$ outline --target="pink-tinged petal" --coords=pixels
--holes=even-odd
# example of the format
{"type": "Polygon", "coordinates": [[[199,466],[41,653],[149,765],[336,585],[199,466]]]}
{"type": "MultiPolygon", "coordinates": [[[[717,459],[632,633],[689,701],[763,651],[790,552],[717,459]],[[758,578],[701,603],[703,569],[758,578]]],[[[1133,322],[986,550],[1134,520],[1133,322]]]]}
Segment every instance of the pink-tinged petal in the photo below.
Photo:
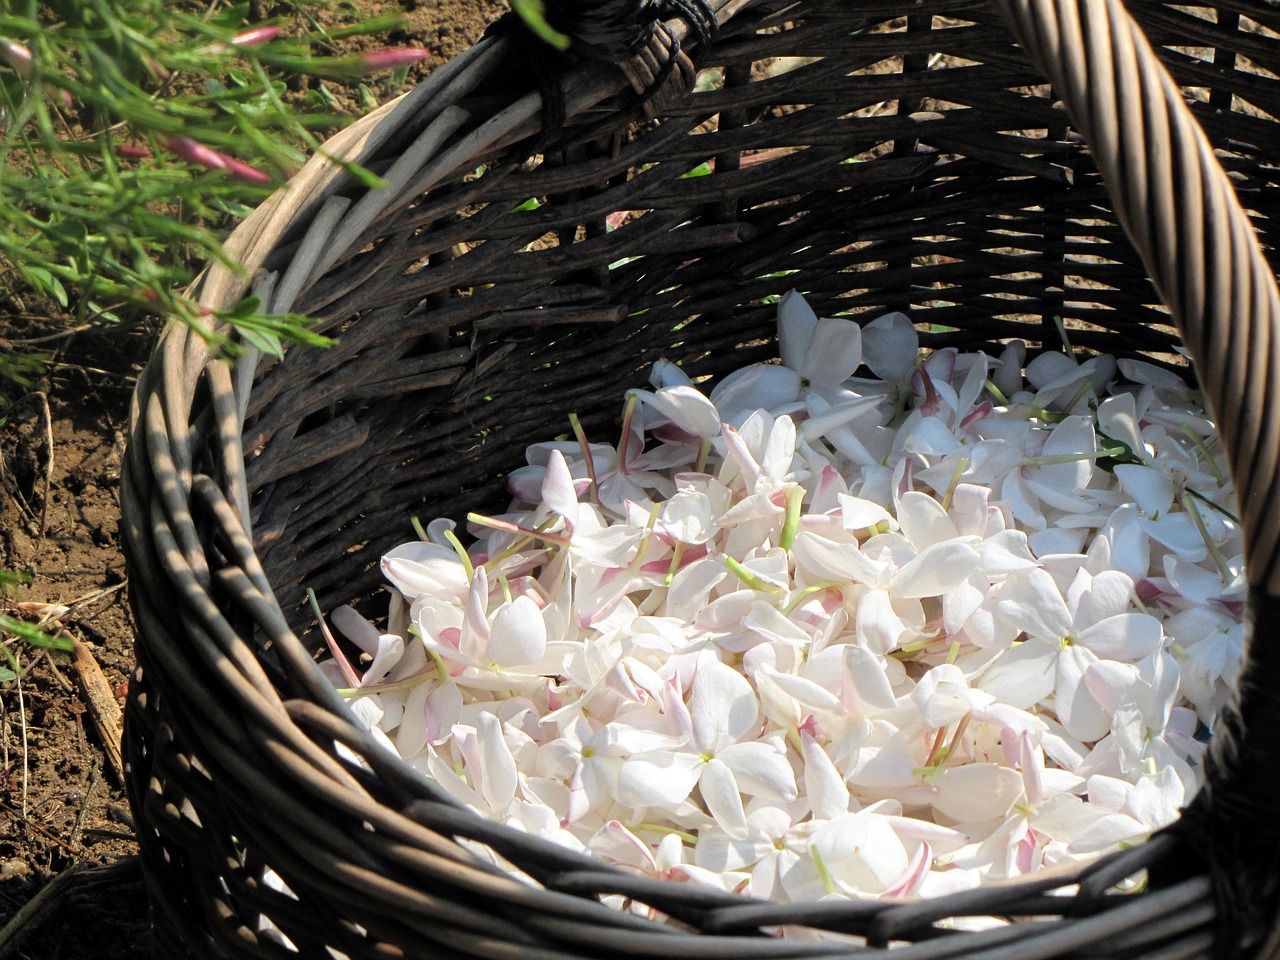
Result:
{"type": "Polygon", "coordinates": [[[1029,709],[1052,694],[1055,686],[1057,653],[1056,647],[1036,640],[1030,640],[1015,644],[1001,655],[981,676],[980,687],[999,701],[1021,710],[1029,709]]]}
{"type": "Polygon", "coordinates": [[[405,646],[404,638],[393,634],[378,635],[375,654],[361,681],[361,686],[369,686],[381,682],[398,662],[404,654],[405,646]]]}
{"type": "Polygon", "coordinates": [[[881,316],[865,326],[862,331],[863,360],[876,377],[890,383],[905,383],[913,371],[919,349],[918,334],[909,318],[902,313],[896,311],[881,316]]]}
{"type": "Polygon", "coordinates": [[[851,796],[842,776],[831,759],[810,734],[804,732],[801,736],[801,751],[804,762],[803,779],[806,795],[813,818],[819,820],[830,820],[848,811],[851,796]]]}
{"type": "Polygon", "coordinates": [[[979,567],[981,559],[975,547],[957,540],[935,544],[929,547],[900,569],[891,582],[890,591],[894,597],[902,599],[915,599],[940,596],[967,579],[979,567]]]}
{"type": "Polygon", "coordinates": [[[577,525],[580,506],[572,475],[564,456],[559,450],[553,450],[550,455],[541,489],[541,496],[547,507],[552,513],[563,518],[568,531],[572,533],[577,525]]]}
{"type": "Polygon", "coordinates": [[[586,846],[592,854],[609,862],[632,867],[642,871],[652,871],[655,867],[655,859],[649,847],[622,824],[616,820],[610,820],[590,838],[586,846]]]}
{"type": "Polygon", "coordinates": [[[853,892],[881,894],[905,873],[909,860],[904,846],[885,818],[872,813],[858,812],[844,815],[819,826],[813,833],[813,840],[831,877],[843,889],[853,892]]]}
{"type": "Polygon", "coordinates": [[[694,728],[692,716],[683,698],[683,692],[678,673],[671,678],[662,693],[663,711],[671,725],[673,734],[685,741],[693,740],[694,735],[694,728]]]}
{"type": "Polygon", "coordinates": [[[819,321],[815,313],[801,294],[792,288],[779,300],[777,310],[779,347],[783,365],[794,371],[801,371],[810,355],[811,343],[819,321]]]}
{"type": "Polygon", "coordinates": [[[797,799],[797,790],[794,774],[785,754],[777,743],[751,740],[729,745],[717,752],[716,757],[732,771],[741,793],[770,800],[787,803],[797,799]]]}
{"type": "Polygon", "coordinates": [[[1139,613],[1128,613],[1110,617],[1079,632],[1077,642],[1101,658],[1112,660],[1135,661],[1150,655],[1158,649],[1163,639],[1163,631],[1160,623],[1155,617],[1139,613]]]}
{"type": "Polygon", "coordinates": [[[917,894],[929,873],[933,857],[932,848],[925,841],[918,846],[902,876],[883,892],[882,896],[889,898],[898,897],[909,897],[917,894]]]}
{"type": "Polygon", "coordinates": [[[1114,474],[1121,487],[1148,517],[1164,516],[1171,508],[1176,491],[1174,483],[1168,475],[1149,466],[1138,464],[1117,464],[1114,469],[1114,474]]]}
{"type": "Polygon", "coordinates": [[[469,585],[463,566],[453,549],[432,543],[410,542],[396,547],[383,555],[381,562],[382,573],[401,593],[411,600],[424,595],[455,601],[466,595],[469,585]]]}
{"type": "Polygon", "coordinates": [[[847,710],[856,716],[869,716],[894,708],[897,704],[882,661],[868,649],[854,645],[846,645],[843,650],[841,700],[847,710]]]}
{"type": "Polygon", "coordinates": [[[649,806],[676,807],[687,799],[703,773],[705,765],[700,757],[687,753],[670,752],[651,754],[626,760],[621,767],[618,778],[618,802],[633,808],[649,806]]]}
{"type": "Polygon", "coordinates": [[[835,386],[850,378],[862,362],[862,331],[858,324],[849,320],[834,318],[822,318],[818,322],[801,367],[794,367],[816,386],[835,386]]]}
{"type": "Polygon", "coordinates": [[[823,514],[838,507],[840,497],[848,494],[848,487],[839,471],[828,464],[823,467],[819,473],[818,478],[813,490],[809,510],[813,514],[823,514]]]}
{"type": "Polygon", "coordinates": [[[378,652],[380,644],[380,634],[375,626],[349,606],[345,605],[335,608],[330,615],[330,621],[345,637],[357,646],[365,653],[372,656],[378,652]]]}
{"type": "Polygon", "coordinates": [[[636,396],[682,430],[695,437],[710,438],[720,433],[720,415],[714,404],[703,394],[692,385],[676,385],[659,389],[656,393],[641,391],[630,391],[636,396]]]}
{"type": "Polygon", "coordinates": [[[726,426],[722,433],[728,457],[738,469],[742,476],[744,484],[748,492],[753,490],[761,474],[760,466],[755,457],[749,445],[738,430],[726,426]]]}
{"type": "Polygon", "coordinates": [[[1028,803],[1033,806],[1042,802],[1046,795],[1044,785],[1044,759],[1041,750],[1033,741],[1031,734],[1025,731],[1017,736],[1018,756],[1018,766],[1023,779],[1024,792],[1028,803]]]}
{"type": "Polygon", "coordinates": [[[933,351],[923,360],[921,367],[936,385],[950,385],[954,377],[957,364],[958,351],[954,346],[933,351]]]}
{"type": "Polygon", "coordinates": [[[536,662],[543,656],[547,643],[547,629],[540,610],[535,602],[526,596],[518,596],[509,603],[503,604],[494,615],[490,628],[488,655],[493,661],[505,667],[520,666],[536,662]]]}
{"type": "Polygon", "coordinates": [[[714,753],[740,739],[755,727],[758,719],[758,702],[749,682],[742,674],[721,662],[711,655],[699,659],[689,699],[689,711],[693,726],[693,741],[698,749],[714,753]]]}
{"type": "Polygon", "coordinates": [[[424,709],[427,742],[434,745],[442,743],[450,736],[452,728],[459,722],[463,706],[461,693],[455,683],[443,682],[429,693],[426,699],[424,709]]]}
{"type": "Polygon", "coordinates": [[[992,763],[975,763],[946,769],[938,781],[938,792],[931,802],[935,809],[944,816],[958,823],[965,823],[998,820],[1006,817],[1023,793],[1023,779],[1018,771],[992,763]]]}
{"type": "Polygon", "coordinates": [[[1097,657],[1090,651],[1078,645],[1070,645],[1061,652],[1058,658],[1056,688],[1054,698],[1054,710],[1067,733],[1079,741],[1086,743],[1099,741],[1111,730],[1111,717],[1090,693],[1083,676],[1090,666],[1099,662],[1097,657]]]}
{"type": "Polygon", "coordinates": [[[706,764],[699,782],[699,789],[708,811],[725,833],[735,840],[745,840],[749,834],[742,799],[732,771],[728,766],[717,758],[712,758],[706,764]]]}
{"type": "Polygon", "coordinates": [[[503,812],[514,797],[518,781],[518,768],[504,735],[501,722],[495,714],[483,713],[479,715],[476,735],[484,778],[479,789],[494,812],[503,812]]]}
{"type": "Polygon", "coordinates": [[[467,599],[458,647],[460,653],[475,663],[483,663],[486,659],[490,631],[487,617],[488,583],[485,568],[481,566],[476,568],[467,599]]]}

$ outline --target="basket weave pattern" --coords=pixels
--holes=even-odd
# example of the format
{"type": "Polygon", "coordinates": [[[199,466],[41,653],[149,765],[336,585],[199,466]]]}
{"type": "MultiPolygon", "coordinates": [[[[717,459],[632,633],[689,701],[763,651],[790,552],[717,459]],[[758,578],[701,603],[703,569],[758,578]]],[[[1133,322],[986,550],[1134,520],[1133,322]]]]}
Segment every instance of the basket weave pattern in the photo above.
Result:
{"type": "MultiPolygon", "coordinates": [[[[1273,157],[1280,156],[1280,12],[1237,1],[1195,9],[1137,0],[1130,9],[1191,101],[1151,64],[1142,34],[1115,1],[718,0],[716,43],[698,52],[705,84],[654,109],[631,92],[637,71],[585,60],[563,70],[564,127],[542,130],[542,99],[511,35],[490,36],[411,93],[343,131],[326,149],[383,175],[389,187],[368,192],[333,163],[317,158],[244,224],[232,241],[265,305],[312,314],[337,347],[223,363],[187,330],[172,329],[139,383],[122,495],[139,663],[127,710],[126,749],[160,956],[295,957],[260,928],[265,916],[307,957],[582,957],[619,954],[683,957],[814,957],[849,953],[852,947],[762,936],[762,928],[807,925],[854,934],[901,957],[1205,956],[1216,948],[1257,947],[1274,926],[1275,855],[1245,842],[1278,779],[1258,771],[1280,754],[1267,662],[1279,655],[1256,642],[1241,699],[1219,726],[1210,784],[1188,823],[1214,825],[1214,842],[1175,829],[1084,872],[919,903],[772,904],[637,877],[491,824],[451,805],[432,782],[381,751],[316,670],[303,592],[314,587],[323,609],[377,592],[379,553],[403,539],[408,514],[453,515],[495,500],[526,442],[556,436],[576,409],[589,436],[612,432],[619,396],[663,356],[709,376],[773,355],[774,295],[799,287],[820,313],[872,317],[892,308],[951,331],[924,335],[926,345],[979,347],[1017,336],[1054,350],[1063,317],[1075,346],[1175,362],[1176,318],[1224,430],[1245,515],[1255,616],[1265,616],[1280,593],[1280,518],[1266,509],[1280,473],[1280,417],[1265,415],[1275,373],[1277,294],[1266,260],[1280,217],[1273,157]],[[987,914],[1055,919],[955,937],[938,921],[987,914]],[[538,882],[534,886],[491,868],[455,839],[484,841],[538,882]],[[623,893],[676,920],[665,925],[600,905],[600,894],[623,893]],[[1153,892],[1121,898],[1106,891],[1139,869],[1150,868],[1153,892]],[[290,895],[265,882],[268,868],[288,884],[290,895]],[[1073,897],[1048,892],[1079,879],[1073,897]]],[[[249,291],[239,275],[213,268],[198,285],[205,306],[230,307],[249,291]]]]}

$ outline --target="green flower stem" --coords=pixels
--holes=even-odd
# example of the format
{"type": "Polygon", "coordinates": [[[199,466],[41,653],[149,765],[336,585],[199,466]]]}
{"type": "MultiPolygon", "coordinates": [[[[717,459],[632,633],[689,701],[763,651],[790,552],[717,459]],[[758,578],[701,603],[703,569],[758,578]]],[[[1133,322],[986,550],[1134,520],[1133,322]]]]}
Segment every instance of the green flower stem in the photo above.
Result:
{"type": "Polygon", "coordinates": [[[1188,437],[1210,471],[1214,476],[1219,488],[1224,487],[1229,482],[1204,442],[1203,438],[1193,431],[1188,424],[1183,423],[1180,430],[1188,437]]]}
{"type": "Polygon", "coordinates": [[[444,535],[457,555],[463,567],[466,578],[469,582],[474,576],[474,565],[468,553],[452,529],[444,531],[444,535]]]}
{"type": "Polygon", "coordinates": [[[960,457],[957,462],[950,479],[941,504],[944,510],[949,510],[955,490],[959,483],[964,472],[967,468],[970,460],[966,457],[960,457]]]}
{"type": "Polygon", "coordinates": [[[729,556],[722,556],[722,563],[750,589],[760,592],[779,594],[785,592],[780,586],[767,582],[737,560],[729,556]]]}
{"type": "Polygon", "coordinates": [[[802,504],[805,491],[799,484],[788,485],[786,492],[786,505],[784,522],[779,542],[779,546],[784,550],[790,550],[799,528],[802,504]]]}
{"type": "Polygon", "coordinates": [[[1021,466],[1034,466],[1064,464],[1087,460],[1094,460],[1119,457],[1125,454],[1126,448],[1121,446],[1103,448],[1096,451],[1071,454],[1048,455],[1023,458],[1021,462],[1021,466]]]}
{"type": "Polygon", "coordinates": [[[985,389],[988,391],[999,406],[1007,406],[1010,400],[990,378],[985,381],[985,389]]]}
{"type": "Polygon", "coordinates": [[[664,836],[671,835],[680,837],[682,841],[690,845],[696,844],[698,838],[695,834],[672,827],[655,823],[643,822],[633,827],[634,831],[653,832],[664,836]]]}
{"type": "Polygon", "coordinates": [[[801,604],[810,597],[818,593],[831,589],[839,589],[850,585],[846,581],[826,580],[812,585],[795,592],[781,611],[784,616],[788,616],[801,604]]]}
{"type": "Polygon", "coordinates": [[[545,525],[540,524],[539,528],[531,529],[505,521],[475,513],[467,513],[468,522],[492,529],[510,533],[523,534],[526,538],[525,542],[536,539],[559,546],[566,547],[570,545],[570,538],[556,534],[549,533],[541,528],[545,525]]]}
{"type": "Polygon", "coordinates": [[[837,893],[838,889],[830,873],[816,844],[810,844],[809,851],[824,887],[826,892],[833,895],[837,893]]]}
{"type": "Polygon", "coordinates": [[[1207,548],[1224,583],[1229,583],[1234,579],[1234,575],[1217,545],[1209,534],[1194,498],[1190,499],[1184,499],[1184,507],[1191,517],[1207,548]]]}
{"type": "Polygon", "coordinates": [[[579,418],[576,413],[571,412],[568,418],[583,455],[585,465],[591,484],[589,489],[591,501],[598,505],[599,501],[598,492],[599,486],[593,457],[588,440],[579,418]]]}

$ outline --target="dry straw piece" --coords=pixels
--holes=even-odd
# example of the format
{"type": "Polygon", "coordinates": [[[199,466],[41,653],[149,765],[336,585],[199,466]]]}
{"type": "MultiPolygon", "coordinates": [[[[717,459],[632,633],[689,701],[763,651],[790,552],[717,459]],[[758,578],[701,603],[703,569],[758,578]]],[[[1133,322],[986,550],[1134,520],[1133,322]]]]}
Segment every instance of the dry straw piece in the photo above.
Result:
{"type": "MultiPolygon", "coordinates": [[[[517,30],[497,30],[413,91],[337,135],[325,151],[379,172],[388,186],[370,190],[320,156],[240,227],[232,245],[272,308],[310,313],[338,346],[223,362],[186,329],[172,328],[138,385],[122,495],[139,664],[126,711],[125,755],[160,957],[178,957],[787,958],[894,954],[898,959],[1277,956],[1275,912],[1280,875],[1280,646],[1265,640],[1280,598],[1280,445],[1278,299],[1272,271],[1280,136],[1280,11],[1244,0],[1209,7],[1120,0],[713,0],[717,36],[680,16],[627,40],[625,70],[595,57],[538,53],[517,30]],[[487,822],[450,804],[434,783],[380,750],[312,663],[318,646],[302,596],[314,587],[324,608],[377,593],[379,553],[404,538],[407,514],[450,515],[499,501],[502,477],[529,441],[562,434],[567,412],[578,411],[589,436],[610,428],[620,394],[662,356],[708,376],[772,356],[773,298],[795,286],[822,312],[869,319],[888,309],[912,310],[928,345],[988,346],[1012,337],[1057,350],[1061,317],[1077,350],[1101,349],[1176,363],[1177,323],[1231,453],[1247,539],[1254,632],[1241,690],[1216,727],[1206,788],[1176,827],[1080,872],[919,902],[774,904],[636,876],[487,822]],[[779,927],[818,927],[859,937],[864,946],[776,936],[779,927]],[[487,842],[535,882],[496,871],[457,839],[487,842]],[[666,915],[663,923],[604,906],[600,896],[621,893],[666,915]],[[979,933],[954,933],[948,918],[1001,915],[1016,922],[979,933]],[[1145,869],[1147,892],[1117,896],[1115,883],[1145,869]],[[637,77],[660,90],[657,101],[635,95],[637,77]],[[265,918],[294,944],[297,954],[265,931],[265,918]]],[[[197,286],[206,306],[232,307],[251,281],[216,267],[197,286]]]]}

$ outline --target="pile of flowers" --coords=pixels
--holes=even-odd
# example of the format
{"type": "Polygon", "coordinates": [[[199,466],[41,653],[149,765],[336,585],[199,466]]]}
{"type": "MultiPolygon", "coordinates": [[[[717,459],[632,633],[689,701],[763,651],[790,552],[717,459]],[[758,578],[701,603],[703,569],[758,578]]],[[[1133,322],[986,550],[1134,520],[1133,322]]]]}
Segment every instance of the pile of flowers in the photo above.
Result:
{"type": "Polygon", "coordinates": [[[331,623],[366,654],[357,670],[334,641],[324,669],[384,744],[477,813],[643,873],[783,900],[935,895],[1094,856],[1138,840],[1171,821],[1199,786],[1199,757],[1242,655],[1242,549],[1222,449],[1198,397],[1174,374],[1143,361],[1044,352],[1027,363],[1025,345],[1013,342],[997,357],[945,348],[921,358],[913,323],[898,312],[866,324],[819,318],[794,291],[779,302],[781,363],[741,368],[705,395],[671,362],[654,365],[651,391],[629,391],[617,445],[589,442],[572,416],[575,440],[535,443],[508,483],[515,501],[502,516],[470,515],[466,550],[449,520],[437,520],[381,560],[394,591],[385,630],[346,607],[332,611],[331,623]]]}

